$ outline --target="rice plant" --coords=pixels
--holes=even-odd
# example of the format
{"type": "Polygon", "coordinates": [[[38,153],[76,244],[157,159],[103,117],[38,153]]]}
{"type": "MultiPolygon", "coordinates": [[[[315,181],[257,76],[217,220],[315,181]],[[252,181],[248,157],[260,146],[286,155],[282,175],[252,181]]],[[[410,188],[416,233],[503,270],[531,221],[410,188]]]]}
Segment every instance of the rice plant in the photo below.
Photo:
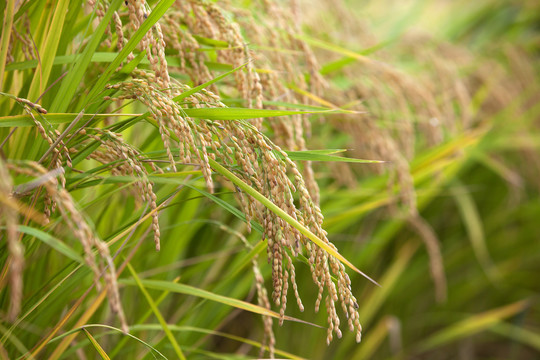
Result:
{"type": "Polygon", "coordinates": [[[0,4],[3,22],[0,49],[0,302],[0,359],[119,358],[239,359],[258,358],[360,359],[369,358],[476,358],[535,359],[540,352],[537,274],[540,262],[538,235],[539,122],[538,7],[534,2],[413,2],[396,5],[388,2],[159,0],[27,1],[8,0],[0,4]]]}

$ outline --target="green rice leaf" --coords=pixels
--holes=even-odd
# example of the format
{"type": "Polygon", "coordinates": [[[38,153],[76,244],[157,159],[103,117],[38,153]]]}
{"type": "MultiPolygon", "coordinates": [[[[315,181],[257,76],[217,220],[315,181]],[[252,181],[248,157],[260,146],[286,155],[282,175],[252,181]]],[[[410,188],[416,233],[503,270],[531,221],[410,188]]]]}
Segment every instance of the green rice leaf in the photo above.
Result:
{"type": "Polygon", "coordinates": [[[419,348],[420,351],[427,351],[431,349],[452,343],[460,339],[471,336],[483,330],[489,329],[495,326],[508,317],[513,316],[525,310],[531,303],[527,300],[522,300],[517,302],[478,314],[469,316],[463,320],[435,333],[420,343],[419,348]]]}
{"type": "Polygon", "coordinates": [[[81,331],[86,328],[103,328],[107,329],[112,330],[117,333],[121,333],[121,334],[137,341],[142,344],[149,349],[154,353],[160,356],[164,359],[168,359],[155,348],[146,342],[135,336],[129,333],[124,333],[121,329],[107,325],[101,324],[87,324],[82,327],[70,330],[50,340],[49,343],[53,343],[58,341],[68,336],[81,331]]]}
{"type": "Polygon", "coordinates": [[[384,163],[384,161],[376,160],[367,160],[351,158],[340,157],[332,155],[337,152],[343,152],[330,150],[330,153],[326,153],[327,150],[318,151],[308,150],[305,151],[286,151],[287,155],[293,160],[298,161],[309,161],[332,162],[339,162],[362,163],[366,163],[377,164],[384,163]]]}
{"type": "MultiPolygon", "coordinates": [[[[142,282],[133,268],[130,263],[127,263],[127,267],[136,283],[139,288],[148,302],[154,314],[158,320],[161,325],[162,329],[171,343],[176,354],[179,359],[186,359],[181,349],[174,336],[170,330],[167,323],[161,314],[157,306],[150,295],[146,290],[142,282]]],[[[177,284],[173,282],[169,284],[177,284]]]]}
{"type": "Polygon", "coordinates": [[[18,225],[18,231],[27,234],[36,238],[67,257],[75,261],[80,264],[85,264],[84,259],[74,250],[70,247],[64,242],[39,229],[23,225],[18,225]]]}
{"type": "MultiPolygon", "coordinates": [[[[186,116],[211,120],[240,120],[256,118],[262,118],[303,114],[307,114],[330,113],[339,112],[339,110],[323,111],[306,111],[284,110],[250,109],[244,108],[187,108],[182,110],[186,116]]],[[[0,128],[5,127],[20,127],[35,126],[31,116],[27,114],[7,116],[0,116],[0,128]]],[[[74,113],[48,113],[42,117],[51,124],[61,124],[73,121],[78,114],[74,113]]],[[[142,117],[149,116],[149,112],[141,115],[137,114],[83,114],[81,121],[89,120],[93,117],[97,120],[103,120],[109,117],[142,117]]]]}
{"type": "MultiPolygon", "coordinates": [[[[119,53],[117,52],[94,52],[91,57],[90,63],[111,63],[118,57],[119,53]]],[[[7,64],[4,71],[24,70],[37,68],[39,64],[37,60],[28,60],[24,61],[7,64]]],[[[135,67],[138,64],[148,65],[150,63],[146,56],[146,52],[144,51],[137,54],[135,58],[121,69],[121,73],[130,73],[135,67]]],[[[75,63],[81,55],[75,54],[68,55],[61,55],[54,57],[52,65],[63,65],[75,63]]],[[[228,64],[207,61],[205,64],[209,69],[217,71],[230,71],[233,67],[228,64]]],[[[167,65],[178,67],[181,63],[177,56],[166,56],[167,65]]]]}
{"type": "Polygon", "coordinates": [[[5,69],[6,59],[9,49],[10,38],[11,36],[15,3],[15,0],[8,0],[5,9],[1,8],[2,13],[3,17],[2,22],[1,41],[0,46],[0,84],[4,84],[4,73],[5,69]]]}
{"type": "MultiPolygon", "coordinates": [[[[35,126],[31,116],[24,114],[25,115],[2,116],[0,118],[0,128],[7,127],[24,127],[35,126]]],[[[43,118],[50,124],[55,125],[73,122],[72,121],[80,114],[75,113],[47,113],[43,118]]],[[[96,120],[104,120],[107,118],[121,118],[138,116],[135,114],[83,114],[79,121],[84,122],[93,118],[96,120]]]]}
{"type": "Polygon", "coordinates": [[[53,64],[53,60],[56,55],[60,39],[63,29],[65,17],[68,11],[69,0],[60,0],[54,5],[56,5],[50,26],[47,30],[45,40],[39,48],[41,66],[36,76],[34,76],[27,95],[28,99],[35,101],[45,89],[45,83],[47,85],[53,64]]]}
{"type": "MultiPolygon", "coordinates": [[[[236,299],[217,294],[201,289],[188,285],[165,281],[159,280],[141,280],[142,285],[147,288],[158,290],[167,291],[174,293],[179,293],[202,298],[220,303],[240,309],[262,315],[269,316],[276,318],[280,318],[279,314],[273,311],[260,306],[236,299]]],[[[303,323],[317,327],[321,327],[320,326],[295,318],[288,316],[284,316],[285,320],[303,323]]],[[[121,279],[119,282],[126,285],[136,285],[136,280],[121,279]]]]}
{"type": "MultiPolygon", "coordinates": [[[[68,74],[63,80],[60,88],[57,93],[51,106],[50,105],[50,110],[54,112],[65,112],[74,96],[76,91],[80,84],[92,59],[92,55],[96,50],[100,43],[114,12],[118,9],[122,2],[121,0],[113,0],[108,6],[107,12],[105,14],[94,31],[90,40],[82,53],[77,59],[76,63],[70,70],[68,74]]],[[[55,53],[49,55],[50,56],[51,67],[55,53]]],[[[103,79],[105,74],[100,78],[103,79]]]]}
{"type": "Polygon", "coordinates": [[[533,348],[537,351],[540,351],[540,334],[533,329],[527,329],[522,326],[518,326],[505,322],[501,322],[494,325],[490,330],[490,331],[529,346],[533,348]]]}
{"type": "Polygon", "coordinates": [[[237,120],[258,118],[262,118],[282,116],[304,114],[340,113],[340,110],[309,111],[281,110],[256,109],[242,108],[191,108],[189,109],[183,109],[186,115],[195,118],[202,118],[212,120],[237,120]]]}
{"type": "MultiPolygon", "coordinates": [[[[223,337],[229,339],[260,348],[264,347],[260,342],[254,341],[250,339],[218,331],[195,327],[191,326],[187,326],[169,325],[169,327],[172,331],[185,332],[197,332],[217,336],[223,337]]],[[[139,325],[135,325],[130,328],[131,331],[137,331],[160,330],[160,324],[141,324],[139,325]]],[[[288,352],[279,349],[275,349],[276,354],[280,355],[289,359],[303,360],[303,358],[288,352]]],[[[268,350],[268,346],[264,346],[265,349],[268,350]]]]}
{"type": "Polygon", "coordinates": [[[86,329],[87,328],[82,328],[82,330],[90,341],[90,342],[95,349],[103,360],[110,360],[109,356],[107,354],[97,341],[86,329]]]}

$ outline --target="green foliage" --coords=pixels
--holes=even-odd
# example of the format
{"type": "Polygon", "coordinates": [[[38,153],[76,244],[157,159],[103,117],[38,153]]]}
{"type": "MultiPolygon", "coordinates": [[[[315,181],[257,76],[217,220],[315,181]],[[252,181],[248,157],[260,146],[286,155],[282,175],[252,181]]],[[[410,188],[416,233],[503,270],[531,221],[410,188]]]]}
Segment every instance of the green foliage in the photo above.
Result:
{"type": "Polygon", "coordinates": [[[149,1],[135,10],[133,1],[8,1],[0,5],[3,19],[0,59],[0,359],[131,358],[246,359],[264,355],[295,359],[444,358],[536,359],[540,354],[539,271],[540,88],[538,4],[514,1],[456,2],[298,2],[299,8],[276,2],[149,1]],[[341,300],[321,302],[333,289],[341,300]],[[336,307],[344,337],[336,329],[336,307]],[[357,319],[364,329],[360,340],[357,319]]]}

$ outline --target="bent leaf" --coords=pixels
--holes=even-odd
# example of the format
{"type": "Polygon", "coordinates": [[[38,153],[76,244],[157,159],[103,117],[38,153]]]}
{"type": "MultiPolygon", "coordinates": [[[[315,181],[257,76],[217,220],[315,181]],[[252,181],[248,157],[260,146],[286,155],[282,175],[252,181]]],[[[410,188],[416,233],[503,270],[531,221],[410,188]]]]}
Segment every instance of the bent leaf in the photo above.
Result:
{"type": "Polygon", "coordinates": [[[256,190],[248,185],[224,167],[212,159],[208,159],[211,167],[222,175],[228,178],[232,182],[244,191],[295,228],[305,236],[329,254],[348,266],[353,270],[360,274],[373,283],[379,286],[377,282],[358,269],[332,247],[319,238],[312,232],[256,190]]]}
{"type": "MultiPolygon", "coordinates": [[[[280,319],[280,315],[273,311],[260,306],[236,299],[217,294],[201,289],[189,285],[159,280],[141,280],[142,285],[147,288],[166,291],[194,296],[217,302],[243,310],[262,315],[280,319]]],[[[289,316],[284,316],[285,320],[303,323],[321,328],[321,326],[289,316]]],[[[136,285],[136,281],[129,279],[122,279],[118,282],[127,285],[136,285]]]]}

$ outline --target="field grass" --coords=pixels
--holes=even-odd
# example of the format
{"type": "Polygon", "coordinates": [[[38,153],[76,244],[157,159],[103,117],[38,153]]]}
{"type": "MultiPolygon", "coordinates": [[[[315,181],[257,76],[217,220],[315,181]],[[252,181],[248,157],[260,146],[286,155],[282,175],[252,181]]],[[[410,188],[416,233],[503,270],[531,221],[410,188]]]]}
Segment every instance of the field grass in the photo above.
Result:
{"type": "Polygon", "coordinates": [[[540,31],[540,6],[533,1],[290,1],[220,1],[200,0],[20,1],[1,1],[0,85],[0,359],[250,359],[257,358],[334,359],[536,359],[540,354],[540,226],[540,31]]]}

